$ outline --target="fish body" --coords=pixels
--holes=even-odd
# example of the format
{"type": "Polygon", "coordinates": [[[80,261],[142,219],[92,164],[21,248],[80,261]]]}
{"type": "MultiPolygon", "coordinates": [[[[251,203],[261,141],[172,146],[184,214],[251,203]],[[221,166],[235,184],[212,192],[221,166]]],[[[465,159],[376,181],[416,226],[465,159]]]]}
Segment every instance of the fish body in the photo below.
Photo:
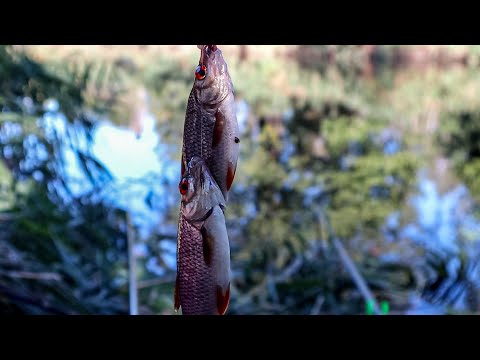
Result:
{"type": "Polygon", "coordinates": [[[215,181],[204,160],[194,156],[188,164],[179,186],[182,197],[181,209],[179,218],[177,252],[177,275],[175,291],[175,310],[181,307],[183,315],[224,315],[228,306],[230,295],[230,250],[224,215],[225,200],[219,187],[215,181]]]}
{"type": "Polygon", "coordinates": [[[227,65],[220,50],[214,45],[199,45],[201,54],[193,86],[188,99],[184,127],[182,157],[182,176],[185,171],[188,162],[195,156],[204,159],[224,197],[226,201],[235,176],[239,152],[239,145],[240,141],[238,123],[236,116],[234,93],[234,89],[227,65]]]}

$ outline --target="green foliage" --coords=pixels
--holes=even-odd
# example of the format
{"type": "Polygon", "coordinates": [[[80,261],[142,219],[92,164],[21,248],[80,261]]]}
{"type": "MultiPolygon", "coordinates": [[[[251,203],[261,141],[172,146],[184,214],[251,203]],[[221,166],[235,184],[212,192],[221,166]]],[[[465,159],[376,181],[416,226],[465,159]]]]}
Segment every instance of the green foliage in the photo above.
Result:
{"type": "Polygon", "coordinates": [[[31,109],[26,109],[24,105],[21,101],[24,97],[32,98],[34,106],[33,111],[38,112],[42,111],[41,107],[44,101],[48,99],[52,94],[55,94],[68,118],[74,119],[78,116],[79,106],[82,102],[82,87],[77,85],[83,85],[64,81],[57,76],[47,71],[44,67],[30,59],[21,52],[15,51],[9,46],[2,45],[0,48],[0,77],[2,81],[0,84],[0,106],[10,109],[14,113],[28,113],[31,109]]]}
{"type": "Polygon", "coordinates": [[[329,210],[333,226],[339,236],[346,238],[352,237],[360,230],[365,231],[368,237],[376,236],[378,230],[387,216],[402,205],[406,196],[414,184],[417,164],[413,155],[405,151],[389,154],[384,153],[385,142],[378,138],[382,122],[375,120],[367,120],[356,118],[340,118],[324,122],[323,133],[326,140],[326,147],[331,157],[329,169],[324,173],[326,186],[332,194],[329,210]]]}

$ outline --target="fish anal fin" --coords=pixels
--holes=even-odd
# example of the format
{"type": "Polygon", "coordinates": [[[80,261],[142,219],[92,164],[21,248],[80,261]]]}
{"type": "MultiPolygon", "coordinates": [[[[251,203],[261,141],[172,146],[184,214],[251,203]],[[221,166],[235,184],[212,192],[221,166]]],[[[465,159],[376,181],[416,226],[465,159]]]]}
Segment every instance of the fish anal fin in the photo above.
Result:
{"type": "Polygon", "coordinates": [[[226,291],[223,290],[221,286],[217,285],[217,310],[219,314],[220,315],[224,315],[228,307],[230,299],[230,283],[228,283],[226,290],[226,291]]]}

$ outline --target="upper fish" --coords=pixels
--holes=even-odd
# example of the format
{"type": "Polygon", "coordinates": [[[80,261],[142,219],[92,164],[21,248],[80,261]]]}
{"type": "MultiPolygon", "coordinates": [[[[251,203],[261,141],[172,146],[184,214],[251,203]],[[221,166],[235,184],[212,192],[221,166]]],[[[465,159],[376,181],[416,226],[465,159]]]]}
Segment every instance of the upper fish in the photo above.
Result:
{"type": "Polygon", "coordinates": [[[227,65],[223,57],[222,52],[216,45],[198,45],[201,52],[198,66],[195,71],[194,83],[188,99],[184,126],[181,175],[185,172],[188,162],[195,156],[204,159],[212,175],[219,187],[226,201],[228,200],[228,193],[234,180],[237,166],[240,138],[235,106],[234,89],[227,65]]]}

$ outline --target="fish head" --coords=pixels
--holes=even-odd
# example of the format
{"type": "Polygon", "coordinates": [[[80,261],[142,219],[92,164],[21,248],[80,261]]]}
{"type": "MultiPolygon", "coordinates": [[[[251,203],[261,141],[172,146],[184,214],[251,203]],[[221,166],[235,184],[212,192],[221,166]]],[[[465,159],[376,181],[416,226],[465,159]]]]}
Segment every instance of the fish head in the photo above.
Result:
{"type": "Polygon", "coordinates": [[[225,201],[221,191],[210,172],[204,160],[199,157],[192,157],[182,178],[179,185],[179,189],[181,194],[181,210],[184,216],[190,221],[194,222],[196,221],[201,222],[205,219],[215,206],[225,207],[225,201]]]}
{"type": "Polygon", "coordinates": [[[200,60],[195,72],[195,79],[193,88],[196,98],[203,104],[209,106],[214,106],[223,101],[230,92],[233,92],[233,84],[229,74],[227,65],[223,57],[222,52],[216,45],[196,45],[201,51],[200,60]]]}

